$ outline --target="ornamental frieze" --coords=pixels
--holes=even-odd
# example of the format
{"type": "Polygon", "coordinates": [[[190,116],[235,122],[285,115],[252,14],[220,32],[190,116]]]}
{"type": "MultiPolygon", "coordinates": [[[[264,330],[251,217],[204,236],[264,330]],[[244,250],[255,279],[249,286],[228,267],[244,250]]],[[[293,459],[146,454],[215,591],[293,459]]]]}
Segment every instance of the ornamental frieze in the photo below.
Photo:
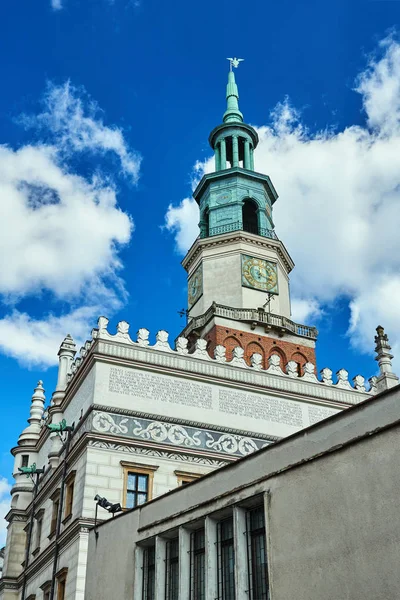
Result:
{"type": "Polygon", "coordinates": [[[183,448],[197,449],[203,451],[215,452],[240,457],[245,456],[270,444],[269,442],[252,437],[247,437],[231,433],[223,433],[207,429],[186,426],[160,421],[108,413],[101,411],[94,411],[92,419],[92,431],[104,434],[112,434],[127,438],[183,448]]]}

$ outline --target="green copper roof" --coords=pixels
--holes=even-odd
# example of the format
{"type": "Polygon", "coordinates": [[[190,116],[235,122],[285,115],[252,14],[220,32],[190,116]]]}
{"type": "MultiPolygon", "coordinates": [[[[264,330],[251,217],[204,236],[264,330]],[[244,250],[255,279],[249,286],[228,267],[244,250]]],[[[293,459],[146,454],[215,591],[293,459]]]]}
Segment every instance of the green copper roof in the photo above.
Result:
{"type": "Polygon", "coordinates": [[[223,119],[224,123],[237,122],[243,122],[243,116],[239,109],[238,101],[239,97],[238,89],[233,71],[229,71],[228,76],[228,81],[226,94],[227,104],[227,109],[224,114],[223,119]]]}

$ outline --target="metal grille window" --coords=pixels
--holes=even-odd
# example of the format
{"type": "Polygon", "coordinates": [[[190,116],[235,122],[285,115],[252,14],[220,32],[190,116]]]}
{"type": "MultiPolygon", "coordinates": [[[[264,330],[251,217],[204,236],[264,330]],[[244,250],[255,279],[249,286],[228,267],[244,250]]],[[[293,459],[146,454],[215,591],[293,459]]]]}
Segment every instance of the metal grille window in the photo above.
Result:
{"type": "Polygon", "coordinates": [[[148,489],[149,475],[145,474],[128,471],[127,476],[126,499],[126,508],[132,508],[142,504],[146,502],[148,498],[148,489]]]}
{"type": "Polygon", "coordinates": [[[264,508],[261,506],[248,511],[246,516],[247,528],[248,565],[250,600],[270,600],[269,590],[267,564],[265,524],[264,508]]]}
{"type": "Polygon", "coordinates": [[[190,584],[190,600],[205,600],[205,533],[204,528],[191,532],[190,575],[191,579],[190,584]]]}
{"type": "Polygon", "coordinates": [[[179,590],[179,543],[178,538],[168,541],[166,547],[166,600],[178,600],[179,590]]]}
{"type": "Polygon", "coordinates": [[[218,565],[218,600],[232,600],[235,596],[234,547],[233,518],[231,517],[218,523],[217,528],[218,565]]]}
{"type": "Polygon", "coordinates": [[[153,546],[151,547],[145,548],[143,556],[143,587],[142,600],[155,600],[155,547],[153,546]]]}

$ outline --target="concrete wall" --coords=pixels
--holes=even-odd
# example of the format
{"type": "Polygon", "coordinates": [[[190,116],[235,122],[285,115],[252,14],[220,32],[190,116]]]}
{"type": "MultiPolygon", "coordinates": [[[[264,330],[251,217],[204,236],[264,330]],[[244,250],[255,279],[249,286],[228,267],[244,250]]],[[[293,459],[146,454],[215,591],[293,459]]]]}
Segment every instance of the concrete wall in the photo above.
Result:
{"type": "MultiPolygon", "coordinates": [[[[400,571],[397,564],[400,551],[400,470],[398,456],[400,389],[396,389],[316,425],[266,449],[219,470],[195,482],[101,526],[98,540],[90,532],[86,598],[109,599],[108,581],[113,580],[113,595],[121,600],[136,598],[138,586],[132,579],[135,542],[143,543],[157,536],[168,536],[185,526],[209,516],[217,518],[238,503],[245,507],[257,494],[265,499],[268,553],[271,586],[271,600],[351,600],[396,600],[400,586],[400,571]],[[114,563],[120,561],[118,577],[114,576],[114,563]],[[111,563],[107,556],[116,558],[111,563]]],[[[140,565],[135,566],[140,577],[140,565]]]]}

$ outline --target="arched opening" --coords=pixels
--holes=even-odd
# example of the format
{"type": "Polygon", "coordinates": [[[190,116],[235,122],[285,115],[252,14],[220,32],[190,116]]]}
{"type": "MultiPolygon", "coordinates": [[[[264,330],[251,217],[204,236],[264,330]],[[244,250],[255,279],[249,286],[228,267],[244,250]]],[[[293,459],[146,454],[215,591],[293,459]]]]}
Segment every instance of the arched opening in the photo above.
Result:
{"type": "Polygon", "coordinates": [[[257,206],[255,202],[249,199],[245,199],[243,203],[242,212],[243,230],[250,233],[257,234],[259,233],[258,226],[258,221],[257,206]]]}
{"type": "Polygon", "coordinates": [[[202,237],[208,237],[209,235],[209,210],[207,207],[203,213],[202,226],[202,237]]]}
{"type": "Polygon", "coordinates": [[[298,376],[301,377],[304,373],[304,366],[307,362],[307,358],[301,353],[297,352],[292,355],[291,360],[296,362],[297,364],[297,368],[298,376]]]}

